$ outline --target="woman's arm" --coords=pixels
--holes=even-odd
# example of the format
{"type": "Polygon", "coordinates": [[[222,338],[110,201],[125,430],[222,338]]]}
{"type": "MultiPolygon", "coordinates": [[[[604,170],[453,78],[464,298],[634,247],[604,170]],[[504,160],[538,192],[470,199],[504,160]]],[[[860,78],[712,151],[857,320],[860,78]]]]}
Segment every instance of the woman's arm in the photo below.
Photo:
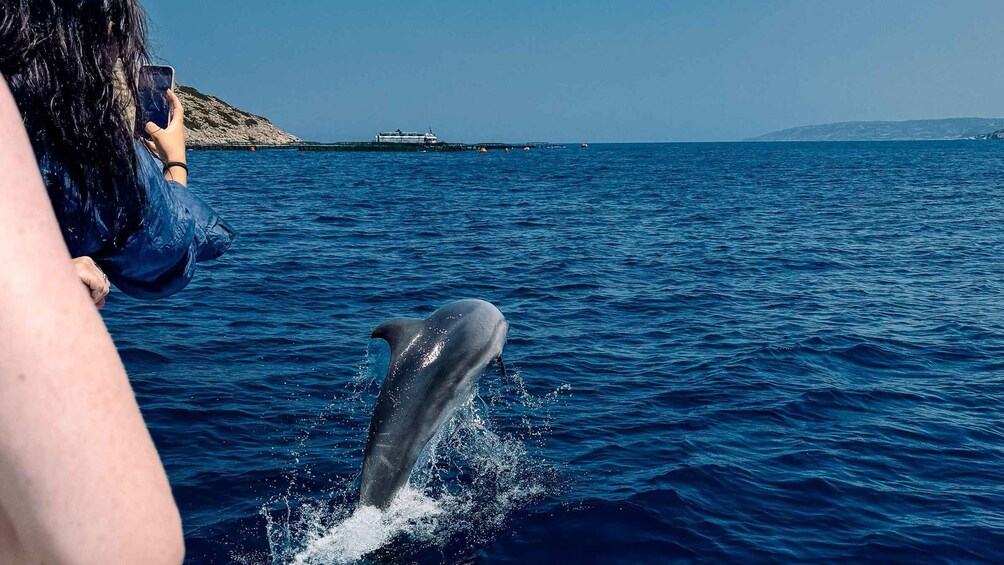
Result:
{"type": "Polygon", "coordinates": [[[184,288],[195,275],[197,263],[214,259],[226,252],[234,237],[234,232],[226,222],[189,189],[163,178],[159,162],[138,145],[137,172],[140,182],[145,188],[147,200],[140,228],[128,238],[125,243],[106,254],[101,254],[94,258],[118,289],[135,298],[155,299],[170,296],[184,288]]]}
{"type": "Polygon", "coordinates": [[[0,525],[1,561],[23,560],[32,563],[62,564],[91,563],[181,563],[184,550],[179,516],[162,464],[143,421],[123,367],[105,327],[74,270],[41,181],[35,159],[5,83],[0,78],[0,242],[0,264],[5,266],[4,292],[0,293],[0,525]],[[13,536],[18,547],[10,547],[13,536]]]}
{"type": "MultiPolygon", "coordinates": [[[[173,114],[167,128],[161,128],[151,121],[145,125],[145,129],[151,140],[143,140],[148,149],[163,163],[177,163],[186,164],[186,146],[184,124],[184,108],[180,100],[172,90],[168,90],[167,95],[173,107],[173,114]]],[[[165,180],[176,182],[183,186],[187,186],[188,171],[181,167],[172,167],[164,171],[165,180]]]]}
{"type": "Polygon", "coordinates": [[[172,91],[167,91],[175,109],[170,125],[162,130],[152,123],[147,123],[145,128],[153,140],[144,140],[147,151],[137,143],[137,177],[146,192],[147,200],[140,228],[121,246],[95,258],[117,288],[132,297],[154,299],[170,296],[184,288],[193,277],[197,263],[216,259],[228,250],[236,232],[209,206],[184,186],[189,176],[184,168],[175,166],[163,172],[163,162],[185,162],[184,109],[180,101],[172,91]]]}

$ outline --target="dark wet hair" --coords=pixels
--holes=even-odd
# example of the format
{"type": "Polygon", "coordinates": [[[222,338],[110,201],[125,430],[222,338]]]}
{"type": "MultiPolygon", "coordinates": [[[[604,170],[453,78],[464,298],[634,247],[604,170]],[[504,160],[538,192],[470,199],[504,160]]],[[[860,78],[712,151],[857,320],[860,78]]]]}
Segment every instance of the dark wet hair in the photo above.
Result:
{"type": "MultiPolygon", "coordinates": [[[[96,211],[109,229],[111,238],[122,241],[138,224],[145,201],[136,174],[135,128],[125,104],[135,105],[139,67],[147,61],[145,15],[137,0],[0,0],[0,74],[5,78],[16,101],[38,159],[49,158],[60,164],[68,173],[70,179],[45,179],[49,194],[57,213],[75,201],[81,209],[96,211]],[[116,81],[132,96],[116,94],[116,81]],[[121,72],[121,79],[116,80],[117,67],[121,72]]],[[[64,235],[71,229],[64,225],[64,235]]]]}

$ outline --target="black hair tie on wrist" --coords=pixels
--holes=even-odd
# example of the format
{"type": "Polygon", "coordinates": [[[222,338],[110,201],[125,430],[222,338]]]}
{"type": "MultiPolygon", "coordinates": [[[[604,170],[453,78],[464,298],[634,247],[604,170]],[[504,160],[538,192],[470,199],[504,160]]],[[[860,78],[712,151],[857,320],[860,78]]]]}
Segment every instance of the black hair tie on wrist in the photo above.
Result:
{"type": "Polygon", "coordinates": [[[182,168],[187,174],[190,171],[185,163],[177,162],[168,162],[164,164],[163,173],[167,173],[171,168],[176,167],[182,168]]]}

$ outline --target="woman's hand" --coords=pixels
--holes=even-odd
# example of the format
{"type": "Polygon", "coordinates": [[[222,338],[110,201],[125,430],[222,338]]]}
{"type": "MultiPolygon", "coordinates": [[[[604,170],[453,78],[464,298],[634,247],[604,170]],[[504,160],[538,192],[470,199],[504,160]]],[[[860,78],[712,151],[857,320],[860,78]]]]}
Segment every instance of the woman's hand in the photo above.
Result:
{"type": "MultiPolygon", "coordinates": [[[[173,107],[173,115],[167,128],[161,128],[153,122],[148,122],[144,128],[151,139],[144,142],[153,155],[165,163],[171,162],[186,163],[186,154],[184,120],[184,109],[180,100],[172,90],[168,90],[167,95],[173,107]]],[[[187,172],[179,167],[174,167],[165,172],[165,178],[176,181],[183,185],[187,185],[187,172]]]]}
{"type": "Polygon", "coordinates": [[[73,259],[74,266],[78,277],[88,289],[92,301],[98,308],[102,308],[106,302],[105,297],[109,294],[110,288],[109,280],[105,274],[90,257],[85,256],[73,259]]]}

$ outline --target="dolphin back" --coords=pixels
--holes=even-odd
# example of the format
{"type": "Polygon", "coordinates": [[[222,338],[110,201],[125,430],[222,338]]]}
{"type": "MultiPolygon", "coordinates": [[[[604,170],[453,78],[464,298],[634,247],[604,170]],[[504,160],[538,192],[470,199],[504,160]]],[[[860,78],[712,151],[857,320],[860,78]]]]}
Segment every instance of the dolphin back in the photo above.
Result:
{"type": "Polygon", "coordinates": [[[392,351],[401,347],[402,342],[406,342],[418,335],[425,323],[423,320],[413,319],[399,319],[385,322],[379,325],[371,334],[371,339],[382,339],[388,343],[391,347],[392,351]]]}
{"type": "Polygon", "coordinates": [[[385,340],[391,346],[391,360],[371,418],[363,464],[360,488],[360,504],[386,508],[400,489],[406,485],[412,470],[423,450],[460,404],[471,397],[485,368],[500,355],[506,339],[508,324],[502,314],[491,304],[478,300],[465,300],[445,306],[424,320],[402,319],[383,323],[374,330],[372,338],[385,340]]]}

